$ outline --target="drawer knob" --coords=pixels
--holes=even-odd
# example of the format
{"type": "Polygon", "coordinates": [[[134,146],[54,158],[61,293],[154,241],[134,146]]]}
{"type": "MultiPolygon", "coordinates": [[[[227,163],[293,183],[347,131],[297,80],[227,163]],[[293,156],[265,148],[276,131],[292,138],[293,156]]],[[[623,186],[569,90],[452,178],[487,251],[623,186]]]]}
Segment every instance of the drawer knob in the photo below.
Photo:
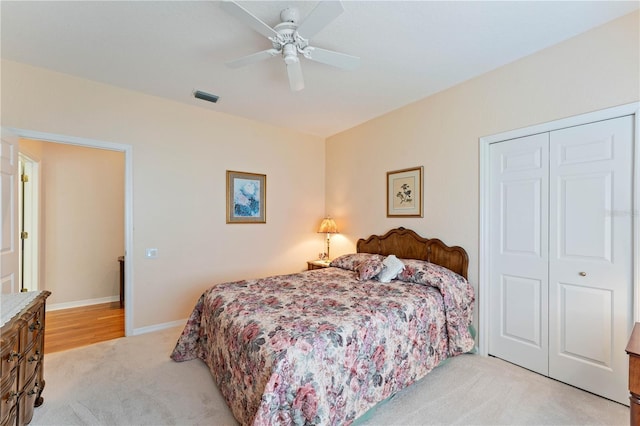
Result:
{"type": "Polygon", "coordinates": [[[29,325],[29,330],[33,332],[33,331],[42,329],[41,328],[41,324],[39,320],[36,320],[36,322],[29,325]]]}
{"type": "Polygon", "coordinates": [[[8,355],[7,360],[7,362],[11,363],[12,362],[16,359],[20,357],[20,354],[17,352],[13,351],[8,355]]]}
{"type": "Polygon", "coordinates": [[[40,355],[39,351],[36,351],[35,354],[30,357],[29,356],[28,362],[30,363],[38,361],[40,357],[40,355]]]}
{"type": "Polygon", "coordinates": [[[37,394],[39,390],[38,387],[39,385],[36,381],[34,388],[27,393],[28,396],[32,396],[37,394]]]}
{"type": "Polygon", "coordinates": [[[585,272],[579,272],[579,275],[583,277],[584,277],[588,274],[585,272]]]}

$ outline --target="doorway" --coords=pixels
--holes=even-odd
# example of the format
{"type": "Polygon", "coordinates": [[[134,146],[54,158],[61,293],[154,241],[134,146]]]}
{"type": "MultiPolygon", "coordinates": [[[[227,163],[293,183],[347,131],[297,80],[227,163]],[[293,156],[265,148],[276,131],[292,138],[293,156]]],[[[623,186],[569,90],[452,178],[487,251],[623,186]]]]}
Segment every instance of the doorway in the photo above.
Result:
{"type": "MultiPolygon", "coordinates": [[[[120,253],[126,259],[132,251],[132,231],[133,227],[132,220],[132,149],[131,145],[100,141],[83,138],[30,131],[22,129],[3,129],[19,138],[30,139],[45,142],[52,142],[65,145],[74,145],[79,147],[94,148],[110,151],[115,151],[123,153],[124,157],[124,208],[122,213],[124,216],[123,220],[124,226],[124,253],[120,253]]],[[[125,295],[125,300],[132,302],[132,290],[133,286],[132,273],[133,268],[131,262],[125,262],[124,274],[126,284],[124,289],[125,295]]],[[[126,303],[124,312],[125,316],[124,323],[124,332],[125,336],[133,334],[132,320],[133,314],[133,303],[126,303]]],[[[113,259],[113,263],[118,267],[118,261],[117,256],[113,259]]],[[[85,250],[90,248],[78,248],[85,250]]]]}
{"type": "MultiPolygon", "coordinates": [[[[120,275],[118,259],[124,252],[124,157],[123,152],[20,138],[19,148],[21,152],[36,152],[43,164],[41,171],[43,189],[40,193],[43,201],[41,210],[32,212],[24,208],[22,217],[36,216],[40,213],[44,227],[42,233],[42,269],[47,272],[41,276],[41,289],[51,291],[52,295],[46,305],[49,311],[112,302],[120,300],[120,275]]],[[[32,188],[31,176],[23,175],[20,186],[24,189],[23,193],[29,195],[32,188]]],[[[31,234],[31,228],[23,228],[22,233],[22,244],[27,250],[31,234]]],[[[24,207],[30,206],[25,202],[24,207]]]]}

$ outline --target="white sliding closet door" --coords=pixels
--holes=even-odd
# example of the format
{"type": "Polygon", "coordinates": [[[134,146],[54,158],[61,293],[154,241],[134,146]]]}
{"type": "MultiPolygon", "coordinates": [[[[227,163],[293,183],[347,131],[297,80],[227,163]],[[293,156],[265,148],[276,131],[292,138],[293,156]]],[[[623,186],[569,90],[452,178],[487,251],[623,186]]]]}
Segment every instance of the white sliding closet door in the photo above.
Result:
{"type": "Polygon", "coordinates": [[[633,121],[631,117],[624,117],[551,132],[550,171],[550,259],[549,376],[628,405],[626,343],[629,337],[632,309],[632,162],[633,121]]]}
{"type": "Polygon", "coordinates": [[[632,203],[633,118],[627,116],[491,144],[490,201],[490,323],[489,353],[532,370],[624,404],[628,404],[626,355],[624,350],[631,328],[632,306],[632,203]]]}

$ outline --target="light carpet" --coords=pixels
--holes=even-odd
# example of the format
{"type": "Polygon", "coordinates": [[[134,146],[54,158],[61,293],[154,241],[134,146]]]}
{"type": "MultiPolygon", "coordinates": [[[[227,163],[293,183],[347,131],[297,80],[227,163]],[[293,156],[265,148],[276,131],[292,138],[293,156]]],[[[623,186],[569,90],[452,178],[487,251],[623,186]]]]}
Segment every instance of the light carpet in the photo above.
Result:
{"type": "MultiPolygon", "coordinates": [[[[138,336],[122,338],[85,347],[46,355],[44,360],[46,386],[43,394],[44,404],[36,410],[31,425],[233,425],[237,424],[222,398],[206,366],[199,360],[177,363],[168,358],[183,327],[174,328],[138,336]]],[[[361,425],[429,425],[448,424],[471,425],[629,425],[629,408],[531,372],[498,359],[473,355],[464,355],[449,360],[431,372],[427,377],[395,395],[392,399],[373,409],[357,422],[361,425]]]]}

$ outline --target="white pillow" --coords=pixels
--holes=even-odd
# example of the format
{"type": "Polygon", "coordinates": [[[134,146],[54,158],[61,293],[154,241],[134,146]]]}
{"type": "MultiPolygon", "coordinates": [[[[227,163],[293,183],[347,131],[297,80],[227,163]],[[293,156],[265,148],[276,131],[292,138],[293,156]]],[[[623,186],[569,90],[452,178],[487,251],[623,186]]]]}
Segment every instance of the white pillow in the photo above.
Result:
{"type": "Polygon", "coordinates": [[[390,255],[384,259],[383,263],[384,267],[382,271],[378,275],[378,279],[380,282],[387,283],[396,278],[399,273],[404,269],[404,264],[394,255],[390,255]]]}

